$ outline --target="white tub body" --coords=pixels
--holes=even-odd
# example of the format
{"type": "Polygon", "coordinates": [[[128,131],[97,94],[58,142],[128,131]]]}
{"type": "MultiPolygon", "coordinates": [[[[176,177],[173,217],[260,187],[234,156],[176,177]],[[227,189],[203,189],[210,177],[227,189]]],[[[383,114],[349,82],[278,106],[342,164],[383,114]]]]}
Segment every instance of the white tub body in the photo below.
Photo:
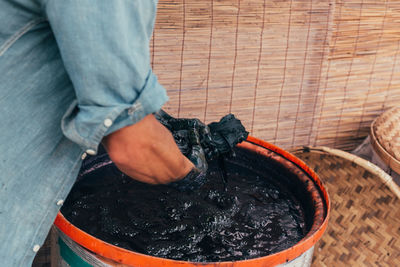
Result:
{"type": "Polygon", "coordinates": [[[314,249],[314,246],[312,247],[301,255],[293,260],[283,264],[278,265],[277,267],[307,267],[311,266],[314,249]]]}
{"type": "MultiPolygon", "coordinates": [[[[113,265],[112,262],[105,259],[101,259],[97,256],[91,252],[90,252],[75,242],[63,233],[55,226],[55,236],[52,240],[56,243],[51,245],[54,249],[54,253],[52,250],[53,257],[52,258],[52,266],[67,267],[87,267],[91,266],[96,267],[103,267],[126,266],[121,264],[113,265]]],[[[314,246],[307,251],[295,259],[289,262],[281,264],[276,267],[307,267],[311,266],[312,259],[314,248],[314,246]]],[[[153,267],[152,265],[147,267],[153,267]]]]}

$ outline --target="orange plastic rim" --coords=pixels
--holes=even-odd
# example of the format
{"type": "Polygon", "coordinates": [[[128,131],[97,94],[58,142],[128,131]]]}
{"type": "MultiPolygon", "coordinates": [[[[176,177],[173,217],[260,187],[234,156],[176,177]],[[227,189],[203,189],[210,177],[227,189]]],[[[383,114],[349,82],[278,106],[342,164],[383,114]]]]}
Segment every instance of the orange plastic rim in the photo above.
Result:
{"type": "Polygon", "coordinates": [[[89,250],[99,255],[127,265],[140,267],[149,266],[186,266],[184,267],[195,266],[213,267],[217,266],[226,267],[272,266],[288,262],[298,257],[312,247],[321,237],[326,229],[330,212],[330,201],[327,192],[316,173],[312,170],[302,161],[288,152],[280,148],[262,140],[249,136],[246,143],[245,141],[237,146],[252,150],[261,154],[265,153],[267,149],[276,153],[300,167],[315,183],[319,190],[325,205],[325,217],[319,222],[314,222],[308,234],[295,245],[285,250],[266,256],[252,259],[229,262],[219,262],[205,263],[181,261],[155,257],[127,250],[113,245],[103,241],[81,230],[73,225],[59,212],[54,223],[61,231],[74,241],[89,250]]]}

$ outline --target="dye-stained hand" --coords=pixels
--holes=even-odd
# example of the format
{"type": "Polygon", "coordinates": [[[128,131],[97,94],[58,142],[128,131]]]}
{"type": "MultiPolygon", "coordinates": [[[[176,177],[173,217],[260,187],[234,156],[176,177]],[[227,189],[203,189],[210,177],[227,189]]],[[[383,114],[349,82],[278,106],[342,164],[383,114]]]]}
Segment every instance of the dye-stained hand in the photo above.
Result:
{"type": "Polygon", "coordinates": [[[164,111],[161,110],[154,115],[172,134],[179,149],[200,171],[205,172],[208,167],[206,155],[210,153],[209,149],[214,150],[217,148],[206,145],[212,142],[211,134],[208,127],[198,119],[188,119],[186,118],[178,119],[171,116],[164,111]]]}
{"type": "Polygon", "coordinates": [[[243,126],[240,121],[231,114],[225,116],[218,122],[214,122],[206,125],[198,119],[176,118],[173,117],[161,110],[155,114],[157,119],[166,127],[171,131],[176,143],[181,151],[196,167],[193,171],[183,179],[170,185],[184,191],[193,190],[205,183],[205,176],[208,166],[207,162],[219,157],[223,157],[233,153],[233,149],[236,144],[241,142],[247,138],[248,133],[243,126]]]}
{"type": "Polygon", "coordinates": [[[186,176],[194,167],[193,163],[181,153],[170,131],[166,128],[152,115],[149,115],[137,123],[120,129],[110,134],[104,138],[102,142],[108,153],[111,159],[120,170],[134,179],[143,182],[151,184],[165,184],[180,180],[186,176]]]}

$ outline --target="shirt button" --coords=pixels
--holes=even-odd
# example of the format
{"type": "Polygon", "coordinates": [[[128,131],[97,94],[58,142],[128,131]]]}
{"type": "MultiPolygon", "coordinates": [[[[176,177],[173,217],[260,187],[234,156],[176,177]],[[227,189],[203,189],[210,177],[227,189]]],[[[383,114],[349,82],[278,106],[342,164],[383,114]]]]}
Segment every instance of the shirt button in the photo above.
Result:
{"type": "Polygon", "coordinates": [[[92,149],[88,149],[87,151],[86,149],[86,153],[90,155],[96,155],[96,151],[92,149]]]}
{"type": "Polygon", "coordinates": [[[81,156],[82,161],[83,160],[87,157],[87,153],[83,153],[81,156]]]}
{"type": "Polygon", "coordinates": [[[37,244],[33,246],[33,250],[35,253],[39,251],[40,247],[41,246],[37,244]]]}
{"type": "Polygon", "coordinates": [[[129,115],[133,115],[134,112],[139,110],[142,109],[142,106],[140,102],[136,102],[136,103],[132,105],[132,107],[128,109],[128,113],[129,115]]]}
{"type": "Polygon", "coordinates": [[[64,201],[65,200],[59,199],[61,200],[58,200],[56,204],[59,206],[63,205],[64,201]]]}
{"type": "Polygon", "coordinates": [[[106,127],[110,127],[113,123],[114,122],[110,119],[106,119],[104,120],[104,124],[106,127]]]}

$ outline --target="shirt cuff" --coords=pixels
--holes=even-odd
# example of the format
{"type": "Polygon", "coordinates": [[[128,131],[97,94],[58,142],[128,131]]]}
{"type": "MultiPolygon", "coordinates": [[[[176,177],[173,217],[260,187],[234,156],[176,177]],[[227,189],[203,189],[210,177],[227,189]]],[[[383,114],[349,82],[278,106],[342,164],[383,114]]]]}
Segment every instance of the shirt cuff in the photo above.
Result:
{"type": "Polygon", "coordinates": [[[168,98],[165,89],[159,84],[155,75],[151,72],[144,87],[132,103],[123,103],[113,106],[79,106],[77,100],[72,103],[62,119],[61,126],[63,132],[65,136],[82,147],[88,155],[93,155],[97,154],[98,147],[103,137],[117,130],[126,126],[131,125],[139,121],[149,114],[156,112],[168,101],[168,98]]]}

